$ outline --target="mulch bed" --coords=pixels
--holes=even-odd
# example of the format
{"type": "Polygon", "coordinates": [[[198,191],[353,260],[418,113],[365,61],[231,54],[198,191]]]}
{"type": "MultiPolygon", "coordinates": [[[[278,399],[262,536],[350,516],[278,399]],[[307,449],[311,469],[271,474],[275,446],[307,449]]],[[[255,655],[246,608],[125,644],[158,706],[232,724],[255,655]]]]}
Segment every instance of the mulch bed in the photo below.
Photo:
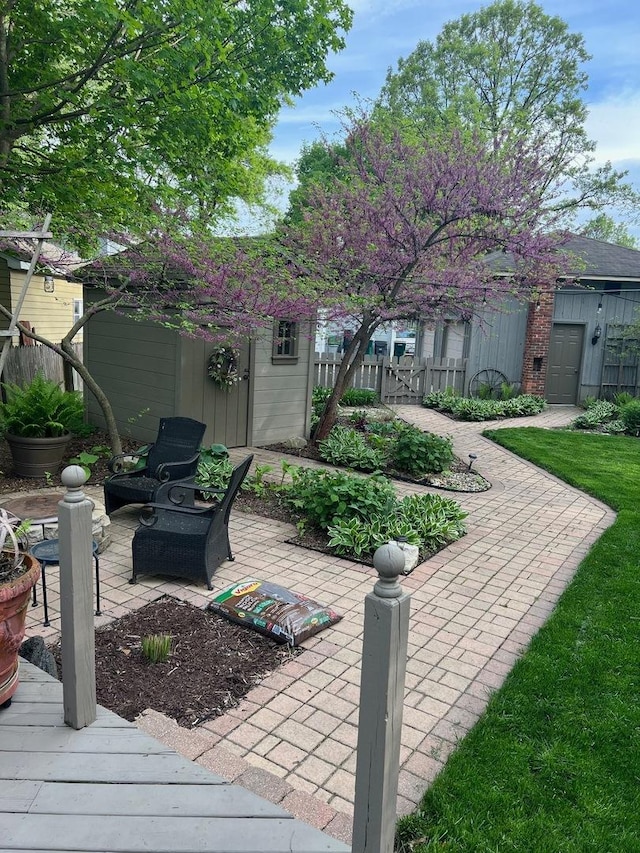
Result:
{"type": "MultiPolygon", "coordinates": [[[[96,631],[96,682],[98,703],[131,721],[149,707],[174,719],[183,727],[192,728],[235,707],[254,685],[300,652],[226,620],[219,616],[168,596],[164,597],[96,631]],[[174,638],[172,654],[165,663],[148,663],[141,650],[141,637],[154,634],[170,634],[174,638]]],[[[51,648],[61,672],[60,643],[51,648]]]]}
{"type": "MultiPolygon", "coordinates": [[[[48,483],[44,478],[26,478],[15,475],[12,470],[12,457],[7,443],[3,438],[0,442],[0,495],[20,491],[29,491],[47,487],[60,485],[60,471],[52,477],[52,482],[48,483]]],[[[108,437],[106,433],[97,430],[88,437],[73,437],[67,447],[62,468],[69,464],[69,460],[73,458],[82,452],[91,452],[92,448],[98,446],[108,447],[108,437]]],[[[109,456],[105,450],[105,455],[101,457],[92,467],[89,485],[101,484],[106,477],[112,475],[107,466],[109,456]]],[[[132,452],[142,447],[142,442],[125,437],[121,437],[124,453],[132,452]]]]}

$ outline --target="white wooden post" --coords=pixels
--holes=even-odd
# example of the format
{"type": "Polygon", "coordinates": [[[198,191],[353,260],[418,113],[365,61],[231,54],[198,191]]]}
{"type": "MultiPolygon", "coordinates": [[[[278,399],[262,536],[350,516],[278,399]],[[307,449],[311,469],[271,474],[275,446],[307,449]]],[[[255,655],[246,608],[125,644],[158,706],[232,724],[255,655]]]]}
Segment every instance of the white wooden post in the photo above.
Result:
{"type": "Polygon", "coordinates": [[[398,578],[405,566],[405,555],[394,541],[376,549],[373,562],[379,576],[373,591],[365,598],[364,633],[361,678],[352,853],[392,853],[394,845],[396,809],[410,605],[410,596],[402,591],[398,578]]]}
{"type": "Polygon", "coordinates": [[[62,628],[61,645],[64,715],[65,723],[75,729],[80,729],[92,723],[96,718],[95,649],[93,602],[92,542],[92,502],[86,498],[81,488],[88,476],[80,466],[68,466],[62,472],[61,479],[67,490],[63,499],[58,505],[61,617],[62,628]]]}

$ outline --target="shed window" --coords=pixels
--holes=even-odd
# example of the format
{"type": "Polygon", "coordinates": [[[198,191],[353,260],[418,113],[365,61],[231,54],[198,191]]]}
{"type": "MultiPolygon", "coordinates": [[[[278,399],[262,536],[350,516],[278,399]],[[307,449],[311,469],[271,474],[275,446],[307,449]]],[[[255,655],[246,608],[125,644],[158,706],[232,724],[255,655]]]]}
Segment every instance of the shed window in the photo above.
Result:
{"type": "Polygon", "coordinates": [[[298,356],[298,325],[295,321],[283,320],[279,320],[274,323],[273,345],[272,356],[274,361],[280,362],[297,360],[298,356]]]}
{"type": "Polygon", "coordinates": [[[73,325],[79,320],[83,313],[83,299],[73,299],[73,325]]]}

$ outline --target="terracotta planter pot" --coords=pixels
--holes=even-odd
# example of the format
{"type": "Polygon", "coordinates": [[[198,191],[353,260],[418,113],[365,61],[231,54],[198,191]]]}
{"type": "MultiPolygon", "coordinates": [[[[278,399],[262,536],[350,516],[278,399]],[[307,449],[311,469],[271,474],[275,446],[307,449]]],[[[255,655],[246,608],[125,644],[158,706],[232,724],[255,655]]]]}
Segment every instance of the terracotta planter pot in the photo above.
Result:
{"type": "Polygon", "coordinates": [[[28,566],[27,571],[14,580],[0,584],[0,706],[10,700],[18,685],[18,652],[24,637],[27,610],[32,589],[40,577],[40,564],[33,556],[25,553],[24,558],[28,566]]]}
{"type": "Polygon", "coordinates": [[[46,473],[55,474],[58,470],[63,459],[67,445],[71,438],[71,434],[67,433],[63,436],[44,438],[23,437],[7,433],[5,437],[10,448],[13,460],[14,471],[17,475],[29,478],[43,478],[46,473]]]}

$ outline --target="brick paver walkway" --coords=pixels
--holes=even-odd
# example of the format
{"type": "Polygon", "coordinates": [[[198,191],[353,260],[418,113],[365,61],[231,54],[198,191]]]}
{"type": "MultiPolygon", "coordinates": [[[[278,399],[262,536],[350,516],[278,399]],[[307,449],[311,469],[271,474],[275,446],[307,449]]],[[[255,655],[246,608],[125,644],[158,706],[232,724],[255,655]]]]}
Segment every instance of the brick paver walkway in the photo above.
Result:
{"type": "MultiPolygon", "coordinates": [[[[533,635],[544,622],[590,546],[614,520],[610,509],[480,437],[486,427],[507,425],[454,422],[430,410],[399,406],[397,414],[426,430],[453,436],[456,453],[465,460],[471,452],[478,456],[474,466],[494,484],[489,492],[453,495],[469,513],[467,536],[421,565],[402,583],[412,596],[398,802],[398,814],[410,813],[461,737],[470,729],[533,635]]],[[[308,551],[286,542],[295,532],[290,525],[234,512],[230,528],[236,561],[222,565],[214,579],[217,589],[248,576],[268,578],[333,606],[345,616],[340,623],[305,644],[305,652],[252,689],[240,706],[193,731],[183,730],[165,716],[149,710],[139,720],[139,726],[190,758],[287,809],[291,813],[345,841],[350,841],[355,767],[364,597],[374,585],[374,571],[346,560],[308,551]]],[[[198,586],[145,577],[134,587],[127,584],[131,573],[130,535],[137,522],[137,509],[116,512],[113,521],[113,542],[100,559],[104,617],[95,620],[101,625],[167,592],[202,607],[215,593],[198,586]]],[[[509,421],[508,425],[553,427],[567,423],[577,412],[570,408],[553,408],[536,417],[509,421]]],[[[41,607],[30,611],[30,633],[48,634],[41,624],[41,607]]],[[[280,455],[255,449],[256,462],[279,466],[280,455]]],[[[51,612],[57,617],[58,602],[53,571],[49,580],[51,612]]],[[[53,618],[49,637],[59,632],[59,618],[53,618]]],[[[416,490],[415,486],[399,484],[400,494],[416,490]]],[[[235,459],[247,451],[236,450],[235,459]]]]}

